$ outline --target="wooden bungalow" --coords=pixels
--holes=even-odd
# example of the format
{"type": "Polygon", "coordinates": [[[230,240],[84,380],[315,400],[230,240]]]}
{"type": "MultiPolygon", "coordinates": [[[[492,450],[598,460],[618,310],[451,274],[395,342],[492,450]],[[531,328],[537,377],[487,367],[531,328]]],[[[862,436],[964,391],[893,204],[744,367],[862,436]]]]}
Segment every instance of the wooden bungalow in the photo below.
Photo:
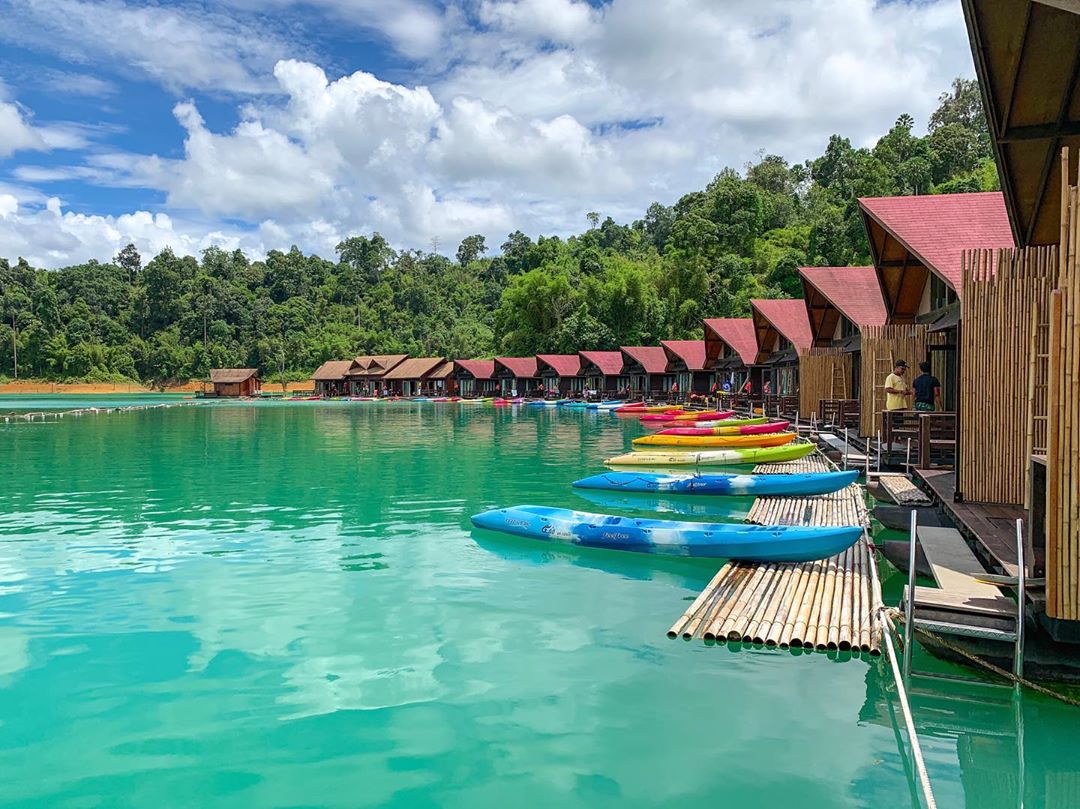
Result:
{"type": "Polygon", "coordinates": [[[582,351],[578,353],[581,360],[581,372],[585,380],[586,387],[592,390],[599,391],[603,398],[610,398],[619,394],[629,388],[629,377],[623,374],[623,353],[619,351],[582,351]]]}
{"type": "Polygon", "coordinates": [[[751,300],[752,317],[755,329],[757,350],[756,364],[767,366],[763,372],[763,394],[775,396],[796,396],[798,392],[798,380],[799,358],[810,349],[812,337],[804,301],[800,299],[786,299],[764,300],[751,300]]]}
{"type": "Polygon", "coordinates": [[[330,360],[325,362],[316,370],[312,376],[314,384],[315,395],[326,397],[346,396],[352,392],[351,388],[352,372],[358,369],[356,360],[330,360]]]}
{"type": "Polygon", "coordinates": [[[458,394],[457,371],[455,363],[450,360],[445,360],[442,365],[432,371],[428,378],[428,389],[433,396],[454,395],[458,394]]]}
{"type": "Polygon", "coordinates": [[[348,375],[350,383],[350,391],[355,395],[378,395],[384,388],[382,381],[386,374],[408,358],[406,354],[394,355],[367,355],[354,358],[354,366],[348,375]]]}
{"type": "Polygon", "coordinates": [[[685,397],[693,394],[706,395],[709,391],[713,371],[706,369],[706,350],[704,340],[667,340],[660,343],[667,357],[667,372],[675,377],[681,395],[685,397]]]}
{"type": "Polygon", "coordinates": [[[501,395],[506,396],[516,395],[521,396],[527,396],[538,395],[541,382],[538,370],[536,356],[519,358],[511,357],[495,357],[495,375],[501,395]]]}
{"type": "Polygon", "coordinates": [[[259,396],[261,389],[261,383],[257,369],[244,368],[246,369],[210,369],[210,380],[213,387],[213,395],[220,397],[238,397],[259,396]]]}
{"type": "Polygon", "coordinates": [[[872,266],[859,267],[799,267],[803,288],[805,305],[810,324],[813,349],[835,349],[844,354],[836,360],[836,368],[842,368],[839,378],[828,379],[828,389],[823,388],[816,393],[823,398],[854,400],[859,399],[861,374],[861,330],[867,326],[884,326],[887,322],[887,316],[876,269],[872,266]]]}
{"type": "Polygon", "coordinates": [[[445,358],[436,357],[426,358],[407,358],[396,364],[382,376],[382,383],[392,395],[408,397],[421,395],[425,391],[430,391],[432,385],[428,383],[432,374],[446,364],[445,358]]]}
{"type": "Polygon", "coordinates": [[[578,354],[567,355],[545,354],[536,355],[538,371],[544,386],[549,394],[557,391],[560,397],[564,397],[583,392],[585,380],[581,373],[582,360],[578,354]]]}
{"type": "Polygon", "coordinates": [[[495,377],[495,360],[456,360],[454,364],[460,395],[466,398],[479,398],[493,396],[498,393],[498,383],[495,377]]]}
{"type": "Polygon", "coordinates": [[[716,379],[722,386],[726,383],[729,391],[741,392],[749,380],[752,389],[760,393],[762,386],[762,367],[756,365],[757,349],[756,334],[752,318],[717,318],[704,320],[704,330],[706,357],[706,367],[713,370],[716,379]]]}
{"type": "Polygon", "coordinates": [[[635,398],[643,397],[665,398],[675,377],[667,373],[668,360],[666,352],[662,346],[625,346],[620,349],[623,356],[623,365],[622,374],[629,378],[631,396],[635,398]]]}

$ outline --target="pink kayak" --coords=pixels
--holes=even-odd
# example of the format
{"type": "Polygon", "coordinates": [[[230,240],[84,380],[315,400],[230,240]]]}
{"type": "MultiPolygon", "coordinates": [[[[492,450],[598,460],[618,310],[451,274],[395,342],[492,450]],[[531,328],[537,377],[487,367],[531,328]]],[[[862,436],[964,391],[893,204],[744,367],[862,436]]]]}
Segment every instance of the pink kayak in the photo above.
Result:
{"type": "Polygon", "coordinates": [[[770,423],[753,425],[701,427],[681,427],[667,428],[660,431],[658,435],[704,436],[725,435],[760,435],[781,432],[788,428],[789,422],[783,421],[770,423]]]}
{"type": "Polygon", "coordinates": [[[679,421],[691,422],[720,420],[728,418],[734,415],[734,411],[716,411],[694,412],[683,413],[676,416],[674,420],[679,421]]]}
{"type": "Polygon", "coordinates": [[[643,423],[658,422],[663,423],[671,420],[675,414],[678,414],[684,412],[681,410],[672,410],[662,413],[649,413],[641,416],[639,420],[643,423]]]}

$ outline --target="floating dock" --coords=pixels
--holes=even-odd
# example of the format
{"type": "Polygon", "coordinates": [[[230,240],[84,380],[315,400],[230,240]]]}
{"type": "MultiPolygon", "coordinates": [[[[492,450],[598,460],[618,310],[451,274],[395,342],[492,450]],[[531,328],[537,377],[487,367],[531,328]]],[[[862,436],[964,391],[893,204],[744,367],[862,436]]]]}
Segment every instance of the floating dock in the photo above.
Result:
{"type": "MultiPolygon", "coordinates": [[[[850,549],[827,559],[797,564],[727,563],[670,629],[667,636],[718,642],[757,643],[780,648],[807,648],[880,654],[881,627],[872,610],[875,587],[865,536],[850,549]]],[[[869,520],[862,487],[855,484],[839,492],[815,497],[788,497],[756,498],[746,522],[777,525],[869,525],[869,520]]],[[[831,469],[820,456],[811,456],[800,461],[758,465],[755,473],[801,473],[831,469]]]]}

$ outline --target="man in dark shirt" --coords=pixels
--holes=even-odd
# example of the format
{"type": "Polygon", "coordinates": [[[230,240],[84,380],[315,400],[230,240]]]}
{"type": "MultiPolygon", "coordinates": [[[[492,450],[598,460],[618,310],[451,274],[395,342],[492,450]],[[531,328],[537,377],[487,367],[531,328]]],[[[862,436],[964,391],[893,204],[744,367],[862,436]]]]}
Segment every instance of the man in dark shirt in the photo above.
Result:
{"type": "Polygon", "coordinates": [[[931,366],[929,362],[922,361],[919,365],[921,373],[912,383],[914,394],[914,407],[915,411],[931,412],[941,409],[941,382],[931,374],[931,366]]]}

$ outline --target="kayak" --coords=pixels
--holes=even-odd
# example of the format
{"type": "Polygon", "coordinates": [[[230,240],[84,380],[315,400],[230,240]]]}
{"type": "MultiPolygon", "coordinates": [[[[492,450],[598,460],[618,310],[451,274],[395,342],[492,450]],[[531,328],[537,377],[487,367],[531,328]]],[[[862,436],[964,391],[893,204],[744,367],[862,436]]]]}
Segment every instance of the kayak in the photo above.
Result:
{"type": "Polygon", "coordinates": [[[527,406],[534,407],[556,407],[563,403],[566,400],[533,400],[526,403],[527,406]]]}
{"type": "Polygon", "coordinates": [[[558,404],[565,409],[585,409],[589,406],[587,402],[581,401],[563,401],[558,404]]]}
{"type": "Polygon", "coordinates": [[[720,420],[727,419],[735,415],[734,411],[706,411],[700,412],[684,413],[675,416],[674,420],[690,422],[720,420]]]}
{"type": "Polygon", "coordinates": [[[792,442],[796,437],[794,433],[783,432],[763,435],[721,435],[699,436],[669,435],[650,435],[634,439],[632,443],[635,449],[643,448],[648,449],[674,447],[702,448],[725,447],[776,447],[792,442]]]}
{"type": "Polygon", "coordinates": [[[475,527],[541,540],[565,542],[579,546],[658,554],[772,562],[804,562],[825,558],[844,551],[860,538],[863,529],[858,526],[765,526],[725,523],[691,522],[621,517],[542,506],[522,505],[508,508],[491,510],[472,516],[471,520],[475,527]]]}
{"type": "Polygon", "coordinates": [[[646,405],[643,403],[635,403],[633,404],[624,405],[618,409],[621,412],[631,412],[636,411],[636,415],[647,413],[665,412],[674,409],[683,412],[684,408],[680,407],[673,408],[671,405],[646,405]]]}
{"type": "Polygon", "coordinates": [[[673,416],[682,412],[681,410],[669,410],[659,413],[650,413],[640,416],[639,420],[643,423],[658,422],[664,422],[672,420],[673,416]]]}
{"type": "Polygon", "coordinates": [[[656,435],[695,436],[749,435],[758,435],[781,432],[789,428],[789,422],[782,421],[762,424],[708,427],[680,427],[663,429],[656,435]]]}
{"type": "Polygon", "coordinates": [[[788,474],[657,474],[637,472],[608,472],[576,481],[571,485],[577,488],[632,492],[658,492],[676,494],[778,496],[806,496],[826,494],[838,491],[854,483],[858,476],[858,469],[849,471],[788,474]]]}
{"type": "Polygon", "coordinates": [[[814,451],[815,445],[808,443],[792,444],[776,447],[749,447],[696,451],[663,451],[660,447],[656,451],[627,453],[606,460],[605,465],[614,467],[637,466],[665,468],[675,466],[712,466],[746,464],[769,463],[801,459],[814,451]]]}
{"type": "Polygon", "coordinates": [[[623,406],[621,400],[615,400],[611,401],[603,401],[596,403],[591,403],[587,405],[587,409],[596,410],[614,410],[623,406]]]}
{"type": "MultiPolygon", "coordinates": [[[[710,428],[740,426],[763,424],[770,422],[768,417],[754,417],[752,418],[728,419],[722,420],[697,422],[693,423],[693,427],[698,428],[710,428]]],[[[684,428],[688,425],[686,422],[672,420],[659,425],[661,429],[684,428]]]]}

